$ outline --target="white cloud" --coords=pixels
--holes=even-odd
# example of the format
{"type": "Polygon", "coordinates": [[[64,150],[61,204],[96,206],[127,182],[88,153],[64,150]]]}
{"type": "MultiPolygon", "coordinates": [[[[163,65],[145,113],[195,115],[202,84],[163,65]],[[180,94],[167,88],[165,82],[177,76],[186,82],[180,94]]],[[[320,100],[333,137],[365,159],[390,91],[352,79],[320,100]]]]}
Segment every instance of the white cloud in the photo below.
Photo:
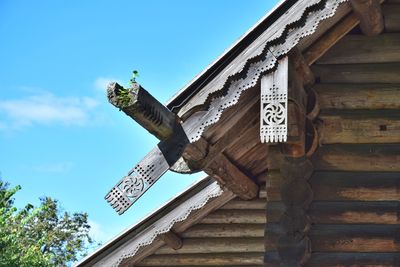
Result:
{"type": "Polygon", "coordinates": [[[57,162],[55,163],[45,164],[34,166],[33,169],[34,171],[42,173],[47,173],[56,174],[65,173],[69,171],[73,168],[74,164],[71,162],[57,162]]]}
{"type": "Polygon", "coordinates": [[[92,113],[99,103],[94,98],[86,97],[59,97],[47,92],[29,96],[21,99],[11,100],[0,100],[0,117],[2,121],[0,127],[0,128],[18,128],[22,126],[27,126],[37,124],[41,124],[82,125],[86,125],[90,120],[93,115],[92,113]]]}

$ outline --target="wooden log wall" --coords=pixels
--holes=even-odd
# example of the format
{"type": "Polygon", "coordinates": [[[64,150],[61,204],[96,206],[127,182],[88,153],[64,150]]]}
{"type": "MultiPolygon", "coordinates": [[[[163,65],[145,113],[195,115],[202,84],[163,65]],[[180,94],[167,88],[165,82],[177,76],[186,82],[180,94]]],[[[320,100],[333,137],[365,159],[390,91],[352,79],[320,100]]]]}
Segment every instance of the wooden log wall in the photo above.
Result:
{"type": "MultiPolygon", "coordinates": [[[[303,266],[400,266],[400,78],[400,1],[389,1],[382,6],[385,27],[381,35],[367,36],[358,27],[350,32],[311,66],[317,83],[312,87],[317,93],[321,111],[317,121],[320,147],[312,158],[315,171],[309,181],[314,195],[307,213],[312,223],[309,234],[312,250],[311,257],[303,266]]],[[[271,244],[275,244],[284,231],[281,225],[281,219],[286,209],[283,200],[281,187],[286,181],[278,169],[284,160],[277,147],[270,147],[268,154],[264,155],[270,171],[259,177],[260,182],[266,181],[266,191],[260,190],[260,197],[267,197],[267,234],[271,244]]],[[[276,247],[266,247],[266,266],[284,266],[276,247]]]]}
{"type": "MultiPolygon", "coordinates": [[[[340,40],[321,57],[313,53],[311,69],[316,80],[312,88],[317,94],[321,111],[316,120],[320,146],[311,159],[315,171],[308,181],[313,192],[313,200],[306,211],[312,224],[307,235],[311,242],[311,256],[303,266],[400,266],[400,26],[400,0],[387,0],[382,6],[384,29],[378,36],[366,36],[359,27],[349,31],[359,23],[354,17],[345,17],[341,22],[341,38],[331,38],[330,42],[340,40]]],[[[231,142],[225,141],[223,152],[238,168],[260,185],[258,198],[248,201],[237,198],[209,214],[187,230],[178,233],[182,241],[182,248],[175,250],[168,246],[164,246],[134,266],[280,266],[281,258],[277,251],[276,240],[282,235],[281,218],[287,208],[283,203],[281,188],[285,180],[279,170],[285,160],[278,146],[259,143],[259,130],[257,89],[245,95],[239,106],[224,114],[221,123],[210,128],[204,136],[211,145],[218,144],[235,125],[246,125],[247,129],[231,142]],[[272,242],[265,242],[265,226],[267,222],[269,226],[268,237],[272,242]],[[244,123],[241,118],[255,118],[244,123]]],[[[307,53],[302,51],[307,60],[307,53]]]]}
{"type": "Polygon", "coordinates": [[[157,250],[154,255],[153,254],[134,266],[234,266],[249,266],[259,267],[263,266],[264,248],[264,231],[266,219],[265,212],[266,203],[265,199],[256,199],[248,201],[235,198],[217,210],[213,211],[189,229],[179,234],[182,239],[182,247],[176,250],[166,245],[157,250]]]}

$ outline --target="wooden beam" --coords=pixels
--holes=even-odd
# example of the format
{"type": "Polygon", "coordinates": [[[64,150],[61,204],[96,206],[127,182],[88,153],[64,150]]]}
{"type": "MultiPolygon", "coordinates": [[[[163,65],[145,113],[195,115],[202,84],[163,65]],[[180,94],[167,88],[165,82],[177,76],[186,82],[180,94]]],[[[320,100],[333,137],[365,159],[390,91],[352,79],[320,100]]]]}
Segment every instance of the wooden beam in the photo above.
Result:
{"type": "MultiPolygon", "coordinates": [[[[335,201],[322,201],[315,199],[315,201],[310,205],[309,214],[313,224],[369,224],[392,225],[398,225],[398,210],[399,206],[396,201],[345,201],[341,200],[335,201]]],[[[267,213],[268,223],[279,223],[283,214],[285,209],[281,201],[277,198],[273,197],[268,205],[267,213]]]]}
{"type": "Polygon", "coordinates": [[[314,253],[312,258],[307,264],[307,266],[312,267],[319,267],[323,266],[325,267],[348,266],[396,266],[400,261],[400,255],[398,252],[386,253],[356,253],[336,252],[332,253],[331,252],[327,253],[314,253]]]}
{"type": "Polygon", "coordinates": [[[255,125],[255,122],[258,118],[254,115],[258,113],[259,105],[259,100],[257,99],[251,102],[250,108],[240,115],[240,118],[237,123],[226,128],[224,135],[213,144],[209,143],[206,139],[202,138],[198,141],[188,145],[183,154],[184,158],[188,161],[190,165],[195,165],[199,168],[201,168],[209,175],[218,181],[223,186],[243,199],[251,199],[257,196],[258,191],[258,187],[250,177],[239,169],[232,160],[228,158],[224,152],[247,133],[247,130],[255,125]]]}
{"type": "Polygon", "coordinates": [[[327,145],[320,147],[318,151],[315,154],[313,158],[314,165],[316,170],[330,170],[353,171],[400,171],[400,145],[395,144],[385,145],[373,145],[375,144],[357,145],[347,144],[345,145],[327,145]]]}
{"type": "Polygon", "coordinates": [[[290,51],[290,52],[289,56],[291,60],[294,70],[300,78],[302,80],[302,84],[305,86],[310,86],[314,84],[315,82],[315,78],[313,73],[310,68],[308,63],[302,54],[300,50],[296,47],[290,51]]]}
{"type": "MultiPolygon", "coordinates": [[[[311,255],[311,242],[308,233],[311,226],[310,218],[307,215],[307,209],[313,198],[313,193],[308,181],[313,172],[313,167],[310,161],[304,156],[300,158],[292,157],[285,157],[280,167],[280,173],[284,179],[279,189],[282,202],[284,208],[284,212],[280,217],[279,228],[283,230],[278,235],[276,239],[273,238],[273,230],[272,225],[268,222],[266,226],[265,247],[267,248],[270,242],[274,243],[279,254],[279,261],[282,266],[302,266],[307,262],[311,255]]],[[[266,218],[268,218],[268,213],[270,208],[267,202],[266,218]]],[[[268,202],[272,200],[268,197],[268,202]]]]}
{"type": "Polygon", "coordinates": [[[208,215],[202,219],[201,223],[206,224],[262,224],[266,222],[265,210],[218,210],[208,215]]]}
{"type": "Polygon", "coordinates": [[[219,238],[228,237],[232,238],[237,237],[264,237],[265,225],[263,224],[197,224],[190,228],[186,231],[182,233],[182,238],[219,238]]]}
{"type": "Polygon", "coordinates": [[[322,109],[348,109],[352,110],[357,109],[366,110],[377,109],[381,110],[388,109],[400,109],[400,85],[396,84],[317,84],[312,88],[318,93],[320,104],[322,109]]]}
{"type": "Polygon", "coordinates": [[[293,157],[300,157],[304,156],[306,152],[305,147],[306,125],[306,110],[307,100],[306,93],[304,89],[304,83],[309,83],[313,82],[312,72],[310,71],[301,54],[298,50],[295,49],[291,51],[289,56],[288,73],[289,77],[288,79],[289,83],[288,87],[288,108],[287,123],[288,133],[287,142],[281,144],[282,152],[286,155],[293,157]]]}
{"type": "Polygon", "coordinates": [[[220,155],[216,157],[214,161],[209,163],[203,170],[209,175],[218,181],[220,185],[226,188],[231,191],[238,196],[243,199],[249,200],[257,197],[258,191],[258,187],[252,179],[245,174],[232,163],[224,154],[220,154],[220,155]]]}
{"type": "MultiPolygon", "coordinates": [[[[361,253],[353,252],[355,253],[343,252],[315,252],[306,266],[309,267],[320,267],[322,266],[327,267],[350,266],[397,266],[397,263],[400,262],[400,256],[398,252],[384,253],[361,253]]],[[[274,267],[279,266],[279,256],[277,252],[266,252],[265,255],[265,263],[264,267],[274,267]]]]}
{"type": "MultiPolygon", "coordinates": [[[[400,171],[400,165],[397,163],[400,162],[400,144],[353,144],[333,144],[331,145],[325,145],[320,147],[313,156],[312,159],[315,169],[315,170],[326,171],[333,171],[337,170],[344,171],[389,171],[391,172],[400,171]]],[[[259,156],[258,161],[265,161],[265,169],[274,170],[278,170],[283,160],[283,155],[281,155],[279,147],[275,146],[271,146],[268,153],[259,156]]]]}
{"type": "Polygon", "coordinates": [[[239,253],[260,252],[264,252],[264,241],[263,237],[251,238],[246,237],[236,238],[223,238],[220,237],[216,238],[193,238],[184,240],[182,248],[178,250],[174,250],[168,247],[164,247],[159,249],[155,254],[158,255],[183,254],[225,253],[239,253]]]}
{"type": "Polygon", "coordinates": [[[245,201],[237,198],[232,200],[220,208],[222,210],[243,210],[248,209],[253,210],[260,209],[264,209],[266,208],[266,204],[265,200],[261,199],[256,199],[249,201],[245,201]]]}
{"type": "MultiPolygon", "coordinates": [[[[400,197],[400,173],[396,172],[316,172],[309,180],[314,192],[314,200],[317,201],[397,201],[400,197]]],[[[284,179],[276,170],[268,173],[267,179],[268,181],[267,190],[268,196],[271,201],[277,201],[281,200],[279,188],[284,184],[284,179]]]]}
{"type": "Polygon", "coordinates": [[[204,254],[172,255],[154,255],[147,258],[141,262],[134,265],[136,266],[162,266],[167,263],[171,266],[225,266],[258,265],[263,265],[263,257],[264,253],[256,253],[220,253],[204,254]]]}
{"type": "Polygon", "coordinates": [[[125,89],[117,83],[109,83],[107,90],[107,95],[110,103],[121,110],[127,115],[133,119],[152,134],[161,140],[165,140],[172,136],[178,122],[178,117],[156,99],[142,87],[138,84],[134,84],[133,88],[129,89],[125,89]]]}
{"type": "Polygon", "coordinates": [[[159,235],[158,238],[159,238],[166,243],[167,246],[174,250],[178,250],[182,247],[183,243],[182,239],[174,232],[171,230],[166,233],[159,235]]]}
{"type": "Polygon", "coordinates": [[[312,69],[315,75],[319,79],[320,83],[333,83],[358,84],[356,83],[371,84],[400,83],[400,75],[398,75],[400,68],[400,63],[382,63],[380,64],[348,64],[326,65],[313,65],[312,69]]]}
{"type": "Polygon", "coordinates": [[[399,32],[400,30],[400,18],[398,15],[400,12],[400,5],[398,4],[384,4],[382,7],[384,16],[385,24],[385,31],[388,32],[399,32]]]}
{"type": "MultiPolygon", "coordinates": [[[[396,252],[400,250],[400,245],[396,241],[400,227],[396,225],[359,225],[355,224],[345,225],[336,224],[330,225],[320,225],[316,224],[310,231],[309,235],[315,250],[321,252],[332,252],[336,251],[351,252],[396,252]]],[[[273,232],[270,233],[270,240],[273,242],[283,233],[278,223],[270,226],[273,232]]]]}
{"type": "Polygon", "coordinates": [[[368,36],[372,36],[379,35],[383,31],[384,27],[384,23],[383,16],[380,3],[380,0],[349,0],[352,6],[355,14],[360,21],[360,26],[363,33],[368,36]]]}
{"type": "Polygon", "coordinates": [[[345,36],[334,46],[328,51],[318,60],[317,64],[349,64],[372,63],[379,63],[400,62],[400,54],[398,51],[400,44],[400,33],[383,33],[379,36],[369,37],[358,34],[349,34],[345,36]]]}
{"type": "Polygon", "coordinates": [[[331,29],[329,30],[319,39],[304,52],[304,56],[307,63],[311,66],[315,62],[326,52],[344,36],[352,29],[359,24],[359,21],[354,14],[350,14],[344,18],[344,19],[331,29]]]}
{"type": "MultiPolygon", "coordinates": [[[[235,197],[230,191],[227,191],[218,197],[210,200],[207,204],[200,209],[192,212],[187,219],[181,222],[177,222],[173,227],[173,231],[180,234],[193,225],[197,223],[208,214],[213,211],[217,209],[235,197]]],[[[146,246],[140,249],[135,255],[135,257],[128,258],[124,260],[121,264],[123,266],[132,266],[132,265],[136,266],[136,263],[141,261],[147,257],[153,254],[159,248],[165,244],[162,240],[156,239],[151,246],[146,246]]]]}
{"type": "Polygon", "coordinates": [[[318,143],[322,144],[357,143],[357,144],[368,143],[400,143],[400,112],[396,115],[393,111],[383,112],[372,112],[363,110],[359,112],[355,111],[343,112],[330,112],[324,113],[319,116],[320,123],[318,126],[318,131],[320,139],[318,143]]]}

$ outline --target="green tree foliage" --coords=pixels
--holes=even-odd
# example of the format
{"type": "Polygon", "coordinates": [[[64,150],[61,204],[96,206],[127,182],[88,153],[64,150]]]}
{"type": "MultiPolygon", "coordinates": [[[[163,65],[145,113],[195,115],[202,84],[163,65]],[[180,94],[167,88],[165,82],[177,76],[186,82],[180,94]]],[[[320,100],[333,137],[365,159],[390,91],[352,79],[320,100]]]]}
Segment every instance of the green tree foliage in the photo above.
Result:
{"type": "Polygon", "coordinates": [[[41,203],[37,208],[29,204],[19,211],[14,206],[14,201],[13,197],[16,192],[22,188],[18,186],[14,188],[9,188],[8,184],[0,180],[0,266],[15,267],[25,267],[67,266],[84,254],[93,242],[89,235],[90,226],[88,223],[88,217],[86,213],[76,213],[62,212],[57,200],[47,197],[41,199],[41,203]]]}

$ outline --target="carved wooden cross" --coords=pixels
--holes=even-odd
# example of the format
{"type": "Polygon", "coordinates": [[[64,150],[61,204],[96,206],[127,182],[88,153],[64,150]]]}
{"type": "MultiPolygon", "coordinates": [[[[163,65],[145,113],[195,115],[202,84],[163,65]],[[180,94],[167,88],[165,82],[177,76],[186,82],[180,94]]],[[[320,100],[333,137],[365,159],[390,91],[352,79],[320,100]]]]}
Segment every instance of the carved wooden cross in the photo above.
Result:
{"type": "Polygon", "coordinates": [[[118,213],[122,214],[156,182],[168,169],[176,163],[181,156],[183,150],[189,141],[180,123],[180,119],[152,96],[143,88],[136,83],[133,83],[132,88],[128,90],[116,83],[110,83],[107,89],[108,98],[110,102],[136,121],[159,139],[160,141],[156,147],[152,150],[125,176],[112,188],[105,198],[118,213]]]}

